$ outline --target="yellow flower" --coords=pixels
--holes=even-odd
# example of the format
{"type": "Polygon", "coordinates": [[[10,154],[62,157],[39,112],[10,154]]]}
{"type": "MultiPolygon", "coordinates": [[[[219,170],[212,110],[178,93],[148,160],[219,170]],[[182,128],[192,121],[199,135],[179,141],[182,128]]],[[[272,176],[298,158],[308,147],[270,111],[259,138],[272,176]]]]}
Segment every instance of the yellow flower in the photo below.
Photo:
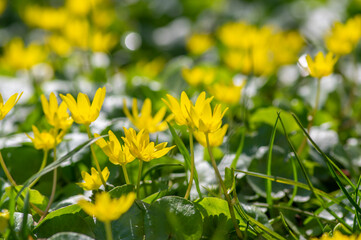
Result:
{"type": "Polygon", "coordinates": [[[65,135],[65,131],[61,131],[58,135],[54,128],[49,131],[46,131],[40,132],[37,127],[33,125],[32,127],[34,135],[34,139],[26,133],[26,135],[30,138],[33,143],[35,148],[39,150],[39,149],[43,149],[45,151],[52,149],[62,141],[62,137],[65,135]]]}
{"type": "Polygon", "coordinates": [[[159,144],[155,146],[154,142],[150,142],[149,137],[149,133],[143,129],[137,134],[135,130],[131,128],[129,130],[124,128],[125,137],[122,138],[124,142],[129,148],[131,154],[135,157],[139,159],[147,162],[153,159],[159,158],[163,156],[168,153],[171,149],[176,146],[169,147],[165,147],[167,146],[167,142],[159,144]]]}
{"type": "Polygon", "coordinates": [[[10,217],[9,215],[9,211],[5,209],[0,212],[0,233],[4,233],[8,226],[9,221],[8,223],[10,217]]]}
{"type": "Polygon", "coordinates": [[[201,33],[195,33],[197,34],[193,34],[187,41],[186,46],[190,53],[197,55],[201,55],[202,54],[208,50],[214,45],[214,41],[213,40],[209,34],[201,33]]]}
{"type": "MultiPolygon", "coordinates": [[[[125,165],[128,163],[132,162],[135,158],[130,152],[128,147],[125,145],[121,145],[119,141],[112,131],[110,129],[108,133],[109,137],[109,141],[106,141],[102,138],[96,141],[96,143],[103,151],[109,158],[109,159],[113,164],[118,165],[125,165]]],[[[94,134],[95,139],[101,136],[97,134],[94,134]]]]}
{"type": "Polygon", "coordinates": [[[63,27],[63,33],[66,38],[71,44],[73,46],[78,47],[84,50],[88,49],[89,45],[90,33],[90,28],[89,23],[86,19],[80,18],[76,18],[72,19],[69,19],[63,27]]]}
{"type": "Polygon", "coordinates": [[[152,133],[160,131],[167,129],[167,125],[166,121],[168,121],[173,117],[171,116],[167,117],[164,122],[162,121],[166,112],[166,108],[162,107],[154,116],[153,118],[152,113],[152,111],[151,100],[147,98],[146,100],[145,100],[139,115],[139,113],[137,107],[137,101],[134,97],[133,99],[132,112],[132,116],[126,106],[126,101],[124,98],[123,105],[123,110],[128,119],[132,122],[134,126],[138,128],[139,130],[144,129],[148,131],[150,133],[152,133]]]}
{"type": "Polygon", "coordinates": [[[142,60],[141,60],[136,63],[135,70],[137,75],[144,76],[148,78],[153,79],[157,77],[159,73],[163,70],[165,63],[165,59],[161,58],[162,57],[158,57],[150,61],[142,60]]]}
{"type": "MultiPolygon", "coordinates": [[[[216,131],[208,134],[209,138],[209,145],[212,147],[217,147],[221,145],[222,145],[224,137],[226,133],[228,128],[228,124],[225,124],[224,126],[220,128],[216,131]]],[[[207,147],[205,134],[203,132],[195,131],[194,130],[194,135],[197,140],[202,146],[207,147]]]]}
{"type": "Polygon", "coordinates": [[[208,104],[212,101],[213,97],[209,98],[206,98],[206,96],[205,92],[202,92],[198,97],[196,101],[195,105],[190,101],[186,93],[184,91],[181,93],[181,97],[180,102],[172,96],[168,94],[166,95],[168,99],[168,102],[164,99],[162,99],[164,103],[168,106],[171,111],[173,112],[175,120],[178,125],[185,125],[191,128],[199,127],[198,126],[198,122],[199,121],[195,122],[191,119],[190,115],[191,107],[196,113],[200,113],[203,110],[204,106],[208,104]]]}
{"type": "Polygon", "coordinates": [[[24,18],[25,22],[31,26],[38,27],[47,30],[61,30],[64,25],[68,17],[68,12],[64,8],[42,7],[35,5],[29,5],[25,7],[24,18]]]}
{"type": "Polygon", "coordinates": [[[235,104],[239,103],[241,97],[241,93],[243,88],[245,84],[245,82],[238,86],[235,86],[232,81],[230,84],[218,83],[212,85],[208,87],[208,90],[210,94],[214,96],[214,98],[218,100],[219,101],[229,104],[235,104]]]}
{"type": "Polygon", "coordinates": [[[210,67],[202,67],[198,66],[191,69],[186,68],[182,70],[182,75],[183,77],[189,85],[193,86],[197,86],[202,84],[207,86],[213,82],[215,78],[215,69],[210,67]]]}
{"type": "Polygon", "coordinates": [[[91,104],[87,94],[79,93],[77,97],[77,102],[71,94],[68,94],[65,96],[61,94],[60,95],[63,100],[67,105],[72,115],[72,117],[76,123],[81,124],[89,125],[98,118],[105,96],[106,92],[106,88],[104,87],[97,90],[92,103],[91,104]]]}
{"type": "Polygon", "coordinates": [[[69,42],[63,37],[59,35],[52,35],[48,38],[47,39],[47,43],[51,50],[55,53],[60,56],[68,56],[71,50],[71,46],[69,42]]]}
{"type": "Polygon", "coordinates": [[[124,195],[117,199],[111,199],[110,195],[106,192],[102,192],[95,196],[95,204],[92,203],[85,200],[81,200],[77,203],[88,215],[94,216],[99,220],[103,222],[109,222],[117,219],[123,214],[129,210],[133,203],[135,199],[135,193],[132,192],[125,196],[124,195]]]}
{"type": "MultiPolygon", "coordinates": [[[[84,171],[81,172],[82,177],[84,181],[83,183],[76,183],[85,190],[98,190],[102,184],[102,182],[99,173],[96,169],[92,167],[91,170],[91,175],[84,171]]],[[[107,167],[105,167],[101,173],[105,182],[109,178],[110,173],[107,167]]]]}
{"type": "Polygon", "coordinates": [[[32,43],[25,47],[23,41],[19,38],[14,38],[6,45],[4,49],[3,64],[7,65],[14,69],[28,69],[37,64],[44,61],[47,55],[43,48],[39,44],[32,43]]]}
{"type": "Polygon", "coordinates": [[[332,52],[339,55],[345,55],[350,53],[355,48],[359,41],[361,37],[361,15],[356,15],[355,17],[351,18],[344,24],[337,22],[334,25],[330,33],[325,36],[325,41],[327,49],[332,52]]]}
{"type": "Polygon", "coordinates": [[[313,238],[310,240],[318,240],[316,239],[325,240],[361,240],[361,235],[358,236],[358,237],[355,235],[344,235],[340,232],[339,231],[335,231],[331,237],[328,233],[323,234],[320,238],[313,238]]]}
{"type": "Polygon", "coordinates": [[[3,13],[6,7],[6,4],[7,0],[0,0],[0,15],[3,13]]]}
{"type": "Polygon", "coordinates": [[[5,104],[4,102],[1,93],[0,94],[0,120],[2,120],[15,105],[19,100],[23,92],[21,92],[18,97],[18,93],[13,94],[8,100],[5,104]]]}
{"type": "Polygon", "coordinates": [[[67,106],[65,102],[62,102],[59,107],[58,104],[57,99],[54,93],[51,93],[49,99],[49,103],[47,100],[44,94],[41,97],[41,101],[43,110],[47,120],[49,124],[53,126],[57,129],[67,129],[72,125],[73,121],[73,120],[69,115],[67,111],[67,106]]]}
{"type": "Polygon", "coordinates": [[[206,133],[211,133],[216,131],[221,127],[222,123],[222,119],[224,115],[228,109],[228,107],[222,112],[220,104],[216,104],[212,113],[212,111],[210,103],[206,103],[203,108],[202,111],[197,111],[196,107],[192,107],[190,113],[190,117],[197,127],[199,131],[206,133]]]}
{"type": "Polygon", "coordinates": [[[92,5],[92,1],[86,0],[67,0],[65,4],[65,6],[69,12],[70,12],[76,15],[83,16],[87,15],[88,13],[91,9],[92,5]]]}
{"type": "Polygon", "coordinates": [[[313,61],[309,54],[306,57],[307,62],[310,75],[316,78],[321,78],[329,75],[333,72],[333,68],[338,59],[336,58],[338,57],[334,57],[333,53],[329,52],[325,57],[322,52],[318,52],[318,53],[313,61]]]}
{"type": "Polygon", "coordinates": [[[95,31],[91,36],[91,47],[94,52],[108,52],[116,45],[117,41],[117,39],[115,35],[111,33],[103,33],[99,31],[95,31]]]}

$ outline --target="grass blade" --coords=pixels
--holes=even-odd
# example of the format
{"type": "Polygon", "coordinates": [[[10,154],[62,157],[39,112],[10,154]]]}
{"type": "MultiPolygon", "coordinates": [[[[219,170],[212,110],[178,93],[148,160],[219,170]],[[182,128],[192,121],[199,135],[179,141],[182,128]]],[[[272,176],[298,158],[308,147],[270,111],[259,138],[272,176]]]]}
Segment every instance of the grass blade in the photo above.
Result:
{"type": "Polygon", "coordinates": [[[242,129],[241,141],[239,147],[237,149],[235,157],[232,162],[230,168],[232,168],[236,169],[237,163],[240,156],[243,150],[245,138],[246,133],[246,129],[244,126],[242,129]]]}

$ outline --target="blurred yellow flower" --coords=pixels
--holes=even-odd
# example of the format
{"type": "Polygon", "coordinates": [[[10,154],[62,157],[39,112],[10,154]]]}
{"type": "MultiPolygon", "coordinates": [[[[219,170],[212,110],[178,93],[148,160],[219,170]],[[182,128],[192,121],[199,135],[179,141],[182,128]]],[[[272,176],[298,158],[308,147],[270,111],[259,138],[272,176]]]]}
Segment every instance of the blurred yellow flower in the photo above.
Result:
{"type": "Polygon", "coordinates": [[[182,69],[182,75],[186,82],[190,85],[195,87],[199,85],[203,85],[207,86],[213,82],[215,78],[216,72],[215,68],[210,67],[206,67],[198,66],[191,69],[186,68],[182,69]]]}
{"type": "Polygon", "coordinates": [[[26,132],[26,135],[30,138],[33,143],[35,148],[39,150],[41,149],[45,151],[47,151],[54,148],[61,142],[64,135],[65,135],[65,131],[62,131],[59,133],[56,132],[56,129],[52,128],[50,131],[46,131],[40,132],[37,127],[33,125],[32,128],[34,134],[34,138],[29,135],[26,132]]]}
{"type": "Polygon", "coordinates": [[[280,32],[275,34],[272,38],[271,44],[270,46],[275,64],[279,66],[288,64],[292,64],[296,63],[299,57],[300,52],[304,46],[304,41],[302,37],[299,32],[293,31],[287,32],[280,32]]]}
{"type": "Polygon", "coordinates": [[[163,70],[165,64],[165,60],[163,58],[159,57],[156,58],[150,61],[141,60],[136,63],[136,69],[137,75],[139,75],[147,77],[151,79],[153,79],[157,77],[159,73],[163,70]]]}
{"type": "Polygon", "coordinates": [[[67,105],[70,111],[75,122],[79,124],[89,125],[97,119],[99,115],[102,106],[106,93],[106,88],[104,87],[97,90],[92,103],[91,104],[87,94],[79,93],[77,97],[77,102],[71,94],[68,94],[65,96],[61,94],[60,95],[63,100],[67,105]]]}
{"type": "Polygon", "coordinates": [[[228,104],[235,104],[239,103],[241,97],[241,93],[243,88],[245,84],[245,80],[242,84],[237,86],[232,83],[234,82],[232,82],[228,84],[220,83],[216,83],[212,85],[207,88],[210,94],[214,96],[214,98],[221,102],[228,104]]]}
{"type": "Polygon", "coordinates": [[[338,59],[338,58],[334,56],[334,54],[330,52],[325,56],[322,52],[318,52],[314,60],[312,59],[310,55],[307,55],[306,57],[308,68],[310,75],[316,78],[321,78],[330,75],[333,71],[334,66],[338,59]]]}
{"type": "Polygon", "coordinates": [[[51,50],[55,53],[60,56],[66,56],[70,54],[71,50],[71,46],[67,39],[62,36],[54,34],[47,38],[47,44],[51,50]]]}
{"type": "Polygon", "coordinates": [[[213,97],[210,98],[206,98],[206,93],[202,92],[198,97],[196,101],[195,105],[190,101],[186,93],[184,91],[181,93],[181,97],[180,102],[172,96],[168,94],[166,95],[168,99],[168,101],[162,98],[163,102],[167,105],[174,115],[175,122],[179,125],[185,125],[193,129],[194,128],[198,127],[198,122],[195,123],[191,118],[190,115],[191,109],[192,107],[193,111],[199,114],[203,110],[204,106],[208,104],[212,101],[213,97]]]}
{"type": "Polygon", "coordinates": [[[6,8],[7,0],[0,0],[0,15],[3,13],[6,8]]]}
{"type": "Polygon", "coordinates": [[[64,8],[42,7],[34,5],[27,5],[25,8],[24,17],[24,21],[31,26],[38,27],[47,30],[58,30],[62,29],[68,17],[68,12],[64,8]]]}
{"type": "Polygon", "coordinates": [[[135,193],[132,192],[127,195],[124,195],[117,199],[111,199],[110,195],[106,192],[102,192],[95,196],[95,204],[92,203],[85,200],[81,200],[77,203],[88,215],[96,217],[99,220],[103,222],[109,222],[117,219],[123,214],[129,210],[133,203],[135,199],[135,193]]]}
{"type": "Polygon", "coordinates": [[[57,129],[69,129],[73,122],[73,120],[69,115],[67,111],[67,106],[65,102],[63,102],[58,106],[57,98],[56,97],[54,93],[52,91],[49,98],[49,103],[44,95],[45,94],[41,95],[41,100],[43,111],[49,124],[56,128],[57,129]]]}
{"type": "MultiPolygon", "coordinates": [[[[109,159],[113,164],[118,165],[125,165],[128,163],[132,162],[135,158],[130,152],[128,146],[126,145],[121,145],[119,141],[115,135],[110,129],[108,132],[109,137],[109,141],[106,141],[102,138],[96,141],[96,143],[103,151],[109,158],[109,159]]],[[[97,134],[94,134],[95,139],[101,136],[97,134]]]]}
{"type": "Polygon", "coordinates": [[[108,52],[116,45],[117,41],[117,37],[114,35],[110,33],[103,33],[99,31],[97,31],[92,34],[91,35],[91,47],[94,52],[108,52]]]}
{"type": "Polygon", "coordinates": [[[105,29],[109,27],[115,20],[116,16],[115,9],[113,8],[94,8],[92,14],[92,21],[96,27],[103,29],[105,29]]]}
{"type": "Polygon", "coordinates": [[[66,9],[73,14],[81,16],[84,16],[88,14],[92,7],[93,1],[89,0],[66,0],[65,5],[66,9]]]}
{"type": "Polygon", "coordinates": [[[214,44],[214,42],[212,38],[209,34],[203,33],[196,33],[192,35],[191,35],[187,41],[186,44],[186,46],[190,53],[196,55],[200,55],[202,54],[211,48],[214,44]]]}
{"type": "Polygon", "coordinates": [[[10,214],[9,216],[9,211],[5,209],[0,212],[0,233],[4,233],[8,226],[9,222],[10,214]]]}
{"type": "MultiPolygon", "coordinates": [[[[99,173],[96,169],[92,167],[91,170],[91,175],[86,172],[87,171],[82,171],[81,174],[84,181],[85,182],[80,183],[76,183],[85,190],[98,190],[102,184],[102,182],[99,173]]],[[[105,167],[102,172],[101,174],[102,174],[104,181],[107,181],[110,173],[107,167],[105,167]]]]}
{"type": "Polygon", "coordinates": [[[325,36],[325,40],[326,46],[329,51],[339,55],[344,55],[348,54],[354,50],[358,43],[361,37],[361,15],[356,15],[355,17],[351,18],[344,24],[340,23],[341,22],[336,22],[330,32],[325,36]]]}
{"type": "Polygon", "coordinates": [[[323,234],[320,238],[311,238],[311,240],[318,240],[316,239],[325,240],[361,240],[361,235],[358,236],[358,237],[355,235],[344,235],[340,232],[339,231],[335,231],[331,237],[328,233],[323,234]]]}
{"type": "Polygon", "coordinates": [[[63,33],[64,35],[71,44],[72,46],[77,47],[84,50],[87,50],[89,46],[89,36],[90,28],[89,23],[86,19],[80,18],[76,18],[74,19],[68,19],[68,20],[63,28],[63,33]]]}
{"type": "Polygon", "coordinates": [[[42,62],[47,58],[47,54],[43,47],[34,43],[32,43],[25,47],[23,41],[19,38],[13,38],[4,48],[4,53],[3,57],[2,62],[6,67],[7,64],[10,68],[17,69],[28,69],[37,64],[42,62]]]}
{"type": "MultiPolygon", "coordinates": [[[[208,134],[209,140],[209,145],[212,147],[217,147],[221,145],[222,145],[224,137],[226,133],[228,128],[228,124],[225,124],[225,125],[214,132],[212,132],[208,134]]],[[[194,135],[196,139],[202,146],[207,147],[206,138],[204,133],[199,131],[194,131],[194,135]]]]}
{"type": "Polygon", "coordinates": [[[5,104],[4,101],[1,94],[0,92],[0,120],[2,120],[15,105],[19,100],[23,93],[22,91],[20,94],[16,93],[11,96],[5,104]]]}
{"type": "Polygon", "coordinates": [[[154,142],[150,142],[149,137],[149,133],[143,129],[137,134],[135,130],[131,128],[128,129],[124,128],[125,137],[122,137],[124,142],[129,148],[131,154],[135,157],[143,161],[149,162],[150,160],[162,157],[163,156],[168,153],[171,149],[175,147],[175,146],[170,147],[166,147],[168,142],[161,143],[155,146],[154,142]]]}
{"type": "Polygon", "coordinates": [[[169,121],[172,117],[171,115],[165,119],[165,121],[162,121],[165,115],[166,111],[166,107],[162,107],[153,117],[152,114],[152,104],[151,100],[147,98],[144,102],[140,113],[138,112],[137,105],[137,100],[133,97],[132,114],[128,111],[125,98],[123,101],[123,111],[127,117],[138,130],[144,129],[151,133],[162,131],[167,129],[167,125],[166,121],[169,121]]]}

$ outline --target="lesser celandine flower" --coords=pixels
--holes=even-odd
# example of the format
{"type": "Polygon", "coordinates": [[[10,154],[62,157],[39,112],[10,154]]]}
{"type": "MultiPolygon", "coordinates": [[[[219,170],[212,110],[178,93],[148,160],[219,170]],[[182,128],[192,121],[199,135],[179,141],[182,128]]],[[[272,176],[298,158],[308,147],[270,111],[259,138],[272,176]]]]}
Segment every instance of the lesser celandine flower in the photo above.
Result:
{"type": "MultiPolygon", "coordinates": [[[[222,145],[224,137],[226,133],[228,128],[228,124],[225,124],[225,125],[214,132],[208,134],[209,138],[209,145],[212,147],[217,147],[221,145],[222,145]]],[[[199,131],[195,131],[194,134],[194,135],[196,139],[203,147],[207,147],[206,138],[204,133],[199,131]]]]}
{"type": "Polygon", "coordinates": [[[70,111],[75,122],[79,124],[89,125],[98,118],[106,93],[106,88],[104,87],[97,90],[92,103],[90,101],[87,95],[83,93],[79,93],[76,101],[72,95],[68,94],[65,96],[61,94],[60,96],[67,105],[70,111]]]}
{"type": "Polygon", "coordinates": [[[137,101],[134,97],[133,101],[132,110],[132,114],[130,114],[130,113],[126,106],[126,101],[124,98],[123,104],[123,108],[124,112],[128,119],[132,122],[134,126],[140,130],[143,129],[147,130],[150,133],[152,133],[160,131],[167,129],[167,123],[165,122],[170,120],[172,116],[169,116],[166,120],[166,121],[162,121],[164,117],[166,112],[166,108],[162,107],[154,116],[153,118],[152,113],[152,111],[151,100],[147,98],[144,102],[141,110],[139,114],[137,107],[137,101]]]}
{"type": "Polygon", "coordinates": [[[232,82],[228,84],[220,83],[216,83],[208,87],[208,90],[211,95],[213,95],[215,99],[221,102],[228,104],[235,104],[239,103],[241,97],[241,93],[243,88],[245,84],[245,80],[241,85],[234,85],[233,82],[232,82]]]}
{"type": "Polygon", "coordinates": [[[49,97],[49,103],[47,100],[45,96],[46,95],[41,95],[41,100],[43,111],[49,124],[53,126],[57,129],[69,129],[73,122],[73,120],[69,115],[67,111],[67,106],[65,102],[62,102],[59,106],[57,100],[57,99],[54,93],[51,93],[49,97]]]}
{"type": "Polygon", "coordinates": [[[155,146],[154,142],[150,142],[149,137],[149,133],[143,129],[137,134],[135,130],[131,128],[128,129],[124,128],[125,137],[122,137],[124,143],[128,146],[130,151],[133,156],[143,161],[147,162],[153,159],[159,158],[163,156],[168,153],[171,149],[175,147],[175,146],[170,147],[166,147],[168,142],[161,143],[155,146]]]}
{"type": "Polygon", "coordinates": [[[11,96],[6,102],[5,104],[4,101],[0,92],[0,120],[2,120],[15,105],[19,100],[23,92],[19,93],[21,94],[16,93],[11,96]]]}
{"type": "Polygon", "coordinates": [[[33,125],[32,128],[34,135],[34,137],[32,137],[27,134],[26,135],[30,138],[33,143],[35,148],[39,150],[41,149],[45,151],[52,149],[62,141],[62,138],[66,132],[62,131],[59,133],[55,132],[54,128],[49,131],[44,131],[40,132],[37,127],[33,125]]]}
{"type": "Polygon", "coordinates": [[[209,34],[203,33],[197,33],[192,35],[191,35],[189,39],[187,41],[186,46],[190,53],[197,55],[201,55],[202,54],[211,48],[214,44],[214,42],[212,38],[209,34]]]}
{"type": "Polygon", "coordinates": [[[328,233],[324,233],[320,238],[311,238],[311,240],[318,240],[316,239],[325,240],[361,240],[361,235],[355,236],[357,235],[345,235],[343,234],[339,231],[334,231],[332,236],[331,237],[328,233]]]}
{"type": "Polygon", "coordinates": [[[105,192],[101,192],[96,195],[94,204],[85,200],[79,200],[78,204],[86,213],[97,218],[99,220],[103,222],[110,222],[119,218],[123,214],[128,211],[128,210],[132,205],[135,199],[135,194],[132,192],[127,195],[124,195],[117,199],[111,199],[109,193],[105,192]]]}
{"type": "MultiPolygon", "coordinates": [[[[85,171],[82,171],[81,174],[84,181],[83,183],[76,183],[85,190],[98,190],[102,184],[102,182],[100,176],[98,172],[95,168],[92,167],[91,170],[91,175],[85,171]]],[[[105,167],[102,172],[103,179],[106,181],[108,180],[110,172],[109,171],[107,167],[105,167]]]]}
{"type": "Polygon", "coordinates": [[[326,35],[325,40],[326,46],[328,50],[336,54],[340,55],[344,55],[348,54],[354,50],[358,43],[361,37],[361,15],[356,15],[355,17],[348,19],[345,24],[339,23],[341,22],[336,22],[331,30],[331,32],[326,35]]]}
{"type": "MultiPolygon", "coordinates": [[[[96,141],[96,143],[103,151],[109,158],[109,159],[113,164],[118,165],[125,165],[128,163],[132,162],[135,158],[130,152],[128,147],[129,146],[120,144],[119,140],[117,138],[114,133],[110,130],[108,132],[109,137],[109,141],[106,141],[102,138],[96,141]]],[[[95,139],[101,136],[97,134],[94,134],[95,139]]]]}
{"type": "Polygon", "coordinates": [[[306,58],[310,75],[316,78],[321,78],[330,75],[333,71],[334,66],[338,59],[334,55],[334,54],[330,52],[325,56],[322,52],[318,52],[314,60],[312,59],[310,55],[307,55],[306,58]]]}
{"type": "Polygon", "coordinates": [[[175,122],[179,125],[185,125],[192,129],[196,127],[198,127],[197,123],[199,122],[194,123],[196,122],[190,117],[191,107],[198,116],[202,110],[203,111],[204,106],[210,103],[211,102],[213,97],[209,98],[206,98],[206,96],[205,92],[202,92],[198,97],[196,101],[195,105],[190,101],[186,93],[184,91],[181,93],[181,97],[180,102],[172,96],[168,94],[166,95],[168,99],[168,101],[164,99],[162,99],[165,104],[167,105],[174,115],[175,122]]]}
{"type": "Polygon", "coordinates": [[[197,86],[202,84],[206,86],[207,86],[213,82],[215,78],[216,72],[215,73],[215,68],[202,66],[198,66],[191,69],[186,68],[182,69],[182,75],[183,77],[189,85],[193,86],[197,86]]]}

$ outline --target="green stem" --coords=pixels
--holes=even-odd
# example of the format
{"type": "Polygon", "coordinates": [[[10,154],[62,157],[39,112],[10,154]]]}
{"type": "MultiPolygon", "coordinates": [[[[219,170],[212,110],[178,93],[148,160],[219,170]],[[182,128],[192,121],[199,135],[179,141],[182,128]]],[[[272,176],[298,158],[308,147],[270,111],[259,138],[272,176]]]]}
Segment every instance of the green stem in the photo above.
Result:
{"type": "Polygon", "coordinates": [[[222,189],[228,204],[229,209],[231,217],[234,227],[236,231],[237,236],[239,239],[243,239],[243,235],[240,230],[238,225],[237,220],[235,216],[233,204],[231,199],[227,192],[227,189],[223,181],[219,171],[213,155],[211,147],[209,143],[209,138],[208,133],[205,133],[206,140],[208,152],[211,159],[211,162],[222,189]]]}
{"type": "Polygon", "coordinates": [[[189,128],[189,140],[190,144],[191,158],[191,172],[189,181],[186,193],[184,198],[187,199],[189,198],[190,192],[192,187],[194,175],[195,166],[194,161],[194,151],[193,136],[193,132],[191,128],[189,128]]]}
{"type": "MultiPolygon", "coordinates": [[[[46,166],[48,155],[48,150],[45,150],[44,153],[42,163],[38,172],[42,171],[45,166],[46,166]]],[[[36,179],[29,185],[29,188],[32,188],[37,182],[40,178],[40,177],[36,179]]]]}
{"type": "Polygon", "coordinates": [[[106,233],[107,240],[113,240],[111,225],[111,222],[109,221],[105,222],[104,222],[106,233]]]}
{"type": "Polygon", "coordinates": [[[123,172],[126,183],[126,184],[130,184],[129,178],[128,175],[127,170],[125,165],[121,165],[123,172]]]}
{"type": "MultiPolygon", "coordinates": [[[[97,158],[95,152],[95,151],[92,143],[90,146],[92,156],[95,163],[95,165],[100,176],[100,177],[105,189],[106,189],[106,182],[103,177],[101,169],[97,158]]],[[[93,138],[92,133],[91,133],[89,125],[85,125],[88,136],[89,139],[93,138]]]]}
{"type": "Polygon", "coordinates": [[[140,160],[139,161],[138,176],[136,190],[137,188],[137,199],[140,199],[139,190],[140,186],[140,182],[142,171],[142,166],[143,162],[144,161],[140,160]]]}
{"type": "Polygon", "coordinates": [[[16,182],[15,182],[10,173],[3,159],[1,152],[0,153],[0,163],[5,174],[9,181],[10,181],[11,185],[16,186],[17,186],[16,182]]]}

